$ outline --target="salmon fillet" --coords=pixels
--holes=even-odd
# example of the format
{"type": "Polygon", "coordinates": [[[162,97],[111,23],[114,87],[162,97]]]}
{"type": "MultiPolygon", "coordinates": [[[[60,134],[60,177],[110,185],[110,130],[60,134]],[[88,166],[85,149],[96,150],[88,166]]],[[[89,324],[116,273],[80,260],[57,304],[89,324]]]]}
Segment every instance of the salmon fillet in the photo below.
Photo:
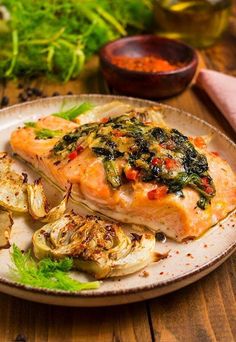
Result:
{"type": "MultiPolygon", "coordinates": [[[[190,143],[198,153],[205,156],[208,164],[208,170],[203,172],[198,178],[198,183],[189,183],[180,190],[173,191],[173,180],[171,185],[157,177],[158,181],[149,180],[142,176],[144,171],[147,177],[149,171],[142,165],[143,157],[139,160],[135,159],[135,168],[127,169],[125,158],[128,149],[132,148],[130,135],[121,131],[120,126],[112,123],[112,131],[108,131],[110,119],[99,121],[100,136],[90,134],[89,138],[82,134],[76,144],[76,149],[71,151],[71,144],[69,151],[62,148],[70,136],[70,132],[76,132],[79,124],[54,116],[49,116],[39,120],[36,127],[22,127],[12,133],[10,141],[13,151],[42,172],[57,185],[62,189],[68,188],[68,184],[72,183],[72,198],[85,204],[94,210],[114,219],[127,223],[141,224],[154,231],[161,231],[169,237],[179,241],[198,237],[224,217],[236,207],[236,176],[228,163],[215,153],[208,152],[204,143],[195,145],[194,141],[190,141],[175,130],[169,131],[180,137],[181,144],[190,143]],[[117,185],[117,173],[114,177],[114,170],[109,170],[113,175],[113,185],[109,180],[103,157],[99,155],[100,151],[97,146],[97,139],[101,145],[100,134],[104,131],[105,136],[116,136],[109,151],[113,152],[118,144],[120,155],[114,157],[116,170],[122,182],[117,185]],[[59,135],[46,139],[37,138],[37,132],[41,129],[60,131],[59,135]],[[204,209],[198,204],[201,194],[211,197],[204,209]],[[197,189],[199,178],[201,183],[197,189]]],[[[167,140],[164,144],[159,141],[151,146],[148,153],[152,153],[151,166],[156,173],[158,168],[174,177],[185,173],[187,166],[182,164],[176,159],[180,153],[167,140]],[[155,157],[153,151],[157,151],[157,155],[164,155],[163,159],[155,157]],[[168,168],[173,164],[173,170],[168,168]]],[[[141,121],[140,128],[149,132],[157,127],[157,123],[145,122],[141,121]]],[[[131,112],[130,117],[134,117],[131,112]]],[[[148,154],[144,151],[144,155],[148,154]]]]}

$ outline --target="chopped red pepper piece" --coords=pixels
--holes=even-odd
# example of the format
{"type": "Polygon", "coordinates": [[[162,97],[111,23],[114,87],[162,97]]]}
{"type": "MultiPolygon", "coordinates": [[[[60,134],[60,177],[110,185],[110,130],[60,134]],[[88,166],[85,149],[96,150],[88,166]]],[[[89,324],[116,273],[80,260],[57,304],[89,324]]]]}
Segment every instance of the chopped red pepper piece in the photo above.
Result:
{"type": "Polygon", "coordinates": [[[207,177],[203,177],[201,180],[202,183],[204,187],[204,191],[208,194],[212,194],[214,190],[210,184],[210,182],[208,178],[207,177]]]}
{"type": "Polygon", "coordinates": [[[79,153],[83,151],[84,150],[83,146],[79,145],[78,145],[76,149],[77,153],[79,153]]]}
{"type": "Polygon", "coordinates": [[[154,165],[161,165],[162,163],[161,159],[156,157],[154,158],[153,158],[151,162],[153,166],[154,165]]]}
{"type": "Polygon", "coordinates": [[[161,186],[157,188],[148,192],[147,195],[149,200],[155,200],[164,198],[167,194],[168,188],[165,186],[161,186]]]}
{"type": "Polygon", "coordinates": [[[127,179],[129,180],[133,180],[133,181],[137,180],[139,173],[138,171],[132,168],[128,168],[130,169],[125,170],[125,174],[127,179]]]}
{"type": "Polygon", "coordinates": [[[209,184],[209,179],[207,177],[203,177],[201,180],[201,181],[204,186],[208,186],[209,184]]]}
{"type": "Polygon", "coordinates": [[[125,136],[124,135],[124,133],[117,129],[114,129],[112,132],[114,136],[119,137],[125,136]]]}
{"type": "Polygon", "coordinates": [[[102,124],[103,123],[107,123],[109,120],[109,118],[107,117],[105,117],[101,119],[102,124]]]}
{"type": "Polygon", "coordinates": [[[169,158],[166,158],[165,161],[165,165],[168,170],[175,168],[177,165],[177,161],[173,159],[169,158]]]}
{"type": "Polygon", "coordinates": [[[208,194],[212,194],[213,192],[213,188],[211,186],[207,186],[205,189],[205,192],[208,194]]]}
{"type": "Polygon", "coordinates": [[[75,159],[78,155],[78,153],[76,150],[72,152],[68,155],[69,160],[70,159],[71,160],[75,159]]]}

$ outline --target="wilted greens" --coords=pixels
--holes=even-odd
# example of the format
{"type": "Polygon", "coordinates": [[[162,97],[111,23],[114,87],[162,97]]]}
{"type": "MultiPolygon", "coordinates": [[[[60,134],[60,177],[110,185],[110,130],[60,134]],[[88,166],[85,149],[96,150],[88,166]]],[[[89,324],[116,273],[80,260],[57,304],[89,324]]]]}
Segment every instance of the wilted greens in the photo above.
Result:
{"type": "Polygon", "coordinates": [[[126,35],[127,32],[134,33],[145,31],[150,24],[152,16],[151,6],[152,0],[55,0],[0,0],[0,47],[0,78],[11,78],[25,76],[34,76],[45,74],[50,77],[56,77],[61,80],[66,81],[78,75],[83,67],[85,61],[105,43],[118,37],[126,35]]]}

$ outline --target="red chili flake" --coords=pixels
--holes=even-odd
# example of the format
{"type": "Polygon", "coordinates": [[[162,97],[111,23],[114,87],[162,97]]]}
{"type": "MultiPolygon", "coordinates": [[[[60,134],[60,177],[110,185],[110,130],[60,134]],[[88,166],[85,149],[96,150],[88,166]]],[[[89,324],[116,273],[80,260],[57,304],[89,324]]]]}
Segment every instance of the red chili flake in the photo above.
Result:
{"type": "Polygon", "coordinates": [[[109,118],[107,117],[105,117],[101,119],[102,124],[103,123],[107,123],[109,120],[109,118]]]}
{"type": "Polygon", "coordinates": [[[219,155],[219,153],[215,151],[212,151],[211,154],[218,157],[219,155]]]}
{"type": "Polygon", "coordinates": [[[117,129],[114,129],[112,132],[114,136],[119,137],[125,136],[124,135],[124,133],[117,129]]]}
{"type": "Polygon", "coordinates": [[[129,169],[125,171],[126,178],[129,180],[133,180],[134,181],[138,178],[139,172],[136,170],[132,168],[129,168],[129,169]]]}
{"type": "Polygon", "coordinates": [[[71,160],[75,159],[78,155],[78,153],[76,150],[72,152],[68,155],[69,160],[70,159],[71,160]]]}
{"type": "Polygon", "coordinates": [[[162,275],[165,273],[163,272],[158,273],[161,275],[162,275]]]}
{"type": "Polygon", "coordinates": [[[77,153],[82,153],[80,152],[84,151],[84,147],[80,145],[78,145],[76,149],[77,153]]]}
{"type": "Polygon", "coordinates": [[[162,163],[161,159],[159,158],[153,158],[151,162],[153,166],[154,165],[161,165],[162,163]]]}
{"type": "Polygon", "coordinates": [[[193,257],[191,253],[189,253],[185,256],[189,257],[193,259],[193,257]]]}
{"type": "Polygon", "coordinates": [[[167,192],[168,188],[165,186],[161,186],[157,188],[148,192],[147,195],[148,199],[151,200],[155,200],[164,198],[167,194],[167,192]]]}
{"type": "Polygon", "coordinates": [[[177,161],[173,159],[169,158],[166,158],[165,161],[165,165],[168,170],[175,168],[177,165],[177,161]]]}
{"type": "Polygon", "coordinates": [[[172,64],[167,60],[160,57],[149,55],[151,56],[134,57],[122,56],[124,55],[120,55],[112,57],[112,63],[116,65],[121,68],[124,68],[130,70],[140,71],[147,72],[151,72],[170,71],[178,69],[181,65],[181,63],[172,64]]]}
{"type": "Polygon", "coordinates": [[[202,137],[195,137],[193,140],[194,143],[196,147],[200,148],[204,148],[206,147],[206,143],[202,137]]]}

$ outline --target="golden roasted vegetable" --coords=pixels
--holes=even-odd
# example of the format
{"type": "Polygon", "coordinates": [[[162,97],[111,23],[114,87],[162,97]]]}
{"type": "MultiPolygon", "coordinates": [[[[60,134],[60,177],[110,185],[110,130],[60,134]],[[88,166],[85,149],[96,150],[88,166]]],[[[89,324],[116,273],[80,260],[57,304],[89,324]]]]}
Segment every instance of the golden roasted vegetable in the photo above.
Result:
{"type": "Polygon", "coordinates": [[[35,256],[39,259],[49,256],[58,259],[65,257],[73,257],[74,267],[80,270],[85,271],[93,275],[98,279],[124,275],[136,272],[144,267],[153,261],[156,261],[156,256],[154,252],[155,244],[155,236],[150,233],[143,233],[139,235],[136,233],[126,233],[119,224],[104,221],[94,216],[82,217],[72,212],[64,215],[61,219],[46,225],[34,233],[33,238],[33,243],[35,256]]]}
{"type": "Polygon", "coordinates": [[[12,217],[10,212],[0,209],[0,249],[9,247],[9,241],[11,229],[13,222],[12,217]]]}
{"type": "Polygon", "coordinates": [[[34,219],[44,222],[52,222],[58,220],[65,212],[70,193],[70,188],[69,188],[60,204],[49,210],[47,200],[41,180],[34,181],[34,184],[27,184],[25,175],[16,173],[15,171],[11,170],[12,160],[6,152],[0,152],[0,206],[8,210],[19,212],[29,212],[34,219]]]}
{"type": "Polygon", "coordinates": [[[6,153],[2,152],[0,155],[0,206],[13,211],[20,212],[28,212],[28,205],[25,178],[21,175],[11,170],[12,159],[6,153]]]}
{"type": "Polygon", "coordinates": [[[70,193],[70,187],[67,191],[63,199],[59,205],[49,210],[48,211],[48,206],[47,199],[45,195],[41,179],[38,180],[33,183],[35,184],[28,184],[27,187],[28,198],[29,212],[34,219],[39,220],[43,222],[52,222],[58,220],[65,212],[70,193]]]}

